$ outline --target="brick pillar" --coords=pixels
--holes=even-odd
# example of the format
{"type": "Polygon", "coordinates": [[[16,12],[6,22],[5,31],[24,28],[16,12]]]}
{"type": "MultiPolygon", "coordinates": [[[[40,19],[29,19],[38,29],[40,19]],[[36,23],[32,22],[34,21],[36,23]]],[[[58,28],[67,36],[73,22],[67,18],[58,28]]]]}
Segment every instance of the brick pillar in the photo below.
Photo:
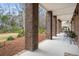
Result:
{"type": "Polygon", "coordinates": [[[75,22],[73,18],[71,21],[71,30],[74,31],[76,30],[74,29],[75,27],[74,28],[75,24],[75,22]]]}
{"type": "Polygon", "coordinates": [[[47,16],[46,21],[46,26],[47,34],[47,38],[52,39],[52,11],[47,11],[47,15],[46,18],[47,16]]]}
{"type": "Polygon", "coordinates": [[[35,50],[38,48],[38,6],[39,8],[38,3],[26,3],[25,6],[25,48],[28,50],[34,51],[35,50]]]}
{"type": "Polygon", "coordinates": [[[57,32],[57,16],[53,16],[52,23],[52,35],[55,36],[56,36],[57,32]]]}
{"type": "Polygon", "coordinates": [[[59,32],[62,32],[62,22],[63,21],[59,20],[59,32]]]}
{"type": "Polygon", "coordinates": [[[61,20],[59,19],[57,19],[57,33],[60,33],[61,31],[61,20]]]}

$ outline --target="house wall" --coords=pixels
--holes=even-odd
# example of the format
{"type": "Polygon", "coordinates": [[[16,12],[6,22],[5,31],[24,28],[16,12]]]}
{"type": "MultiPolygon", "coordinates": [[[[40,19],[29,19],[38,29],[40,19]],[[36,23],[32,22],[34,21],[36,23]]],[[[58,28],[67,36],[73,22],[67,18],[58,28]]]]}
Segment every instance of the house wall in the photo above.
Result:
{"type": "Polygon", "coordinates": [[[71,23],[71,27],[72,31],[74,31],[76,33],[77,37],[76,42],[77,40],[78,47],[79,45],[79,4],[77,4],[77,5],[74,12],[71,23]]]}

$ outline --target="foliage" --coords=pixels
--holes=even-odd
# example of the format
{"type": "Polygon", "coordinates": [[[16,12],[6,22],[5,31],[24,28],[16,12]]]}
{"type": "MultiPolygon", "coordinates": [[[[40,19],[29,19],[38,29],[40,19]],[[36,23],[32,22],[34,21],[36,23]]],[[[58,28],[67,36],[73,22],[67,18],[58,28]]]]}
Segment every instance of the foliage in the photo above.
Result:
{"type": "Polygon", "coordinates": [[[7,22],[9,19],[8,15],[2,15],[0,18],[2,22],[7,23],[7,22]]]}
{"type": "Polygon", "coordinates": [[[0,33],[4,33],[8,31],[7,26],[9,18],[8,15],[0,15],[0,19],[2,23],[0,27],[0,33]]]}
{"type": "Polygon", "coordinates": [[[8,29],[5,27],[4,27],[0,29],[0,33],[4,33],[8,32],[8,29]]]}
{"type": "Polygon", "coordinates": [[[74,33],[76,32],[70,31],[68,31],[67,34],[70,38],[76,38],[78,36],[74,33]]]}
{"type": "Polygon", "coordinates": [[[10,35],[7,39],[7,41],[10,41],[15,39],[11,36],[10,35]]]}
{"type": "Polygon", "coordinates": [[[21,30],[18,35],[17,37],[21,37],[24,36],[24,30],[21,30]]]}
{"type": "Polygon", "coordinates": [[[17,37],[21,37],[23,36],[19,33],[17,37]]]}
{"type": "Polygon", "coordinates": [[[4,33],[8,32],[11,33],[9,32],[14,33],[18,33],[23,29],[21,27],[17,25],[17,23],[13,17],[12,16],[10,21],[10,16],[8,15],[0,15],[0,20],[2,24],[0,26],[0,33],[4,33]]]}
{"type": "Polygon", "coordinates": [[[45,28],[41,27],[39,29],[39,33],[43,33],[46,32],[45,28]]]}
{"type": "Polygon", "coordinates": [[[11,22],[11,26],[16,26],[16,24],[15,20],[12,19],[10,22],[11,22]]]}
{"type": "Polygon", "coordinates": [[[19,33],[21,29],[16,26],[13,26],[11,30],[11,32],[18,33],[19,33]]]}

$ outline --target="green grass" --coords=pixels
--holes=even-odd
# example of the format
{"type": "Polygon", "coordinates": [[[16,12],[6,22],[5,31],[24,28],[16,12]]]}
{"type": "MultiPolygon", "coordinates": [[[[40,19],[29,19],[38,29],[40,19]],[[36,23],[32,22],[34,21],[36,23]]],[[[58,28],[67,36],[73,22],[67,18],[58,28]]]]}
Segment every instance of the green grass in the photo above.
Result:
{"type": "Polygon", "coordinates": [[[15,38],[17,37],[18,33],[2,33],[4,34],[0,34],[0,42],[6,41],[9,36],[11,36],[15,38]]]}

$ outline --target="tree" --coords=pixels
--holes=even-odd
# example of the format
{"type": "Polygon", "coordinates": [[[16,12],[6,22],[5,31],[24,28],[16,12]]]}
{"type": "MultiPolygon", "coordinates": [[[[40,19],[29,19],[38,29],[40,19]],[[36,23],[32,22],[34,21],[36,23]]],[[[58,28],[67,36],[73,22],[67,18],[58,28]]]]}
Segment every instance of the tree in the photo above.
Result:
{"type": "Polygon", "coordinates": [[[0,15],[0,19],[2,23],[3,26],[6,26],[8,24],[9,16],[7,15],[0,15]]]}
{"type": "Polygon", "coordinates": [[[1,33],[9,31],[8,30],[8,26],[7,28],[9,18],[8,15],[0,15],[1,24],[0,27],[1,28],[0,31],[1,33]]]}

